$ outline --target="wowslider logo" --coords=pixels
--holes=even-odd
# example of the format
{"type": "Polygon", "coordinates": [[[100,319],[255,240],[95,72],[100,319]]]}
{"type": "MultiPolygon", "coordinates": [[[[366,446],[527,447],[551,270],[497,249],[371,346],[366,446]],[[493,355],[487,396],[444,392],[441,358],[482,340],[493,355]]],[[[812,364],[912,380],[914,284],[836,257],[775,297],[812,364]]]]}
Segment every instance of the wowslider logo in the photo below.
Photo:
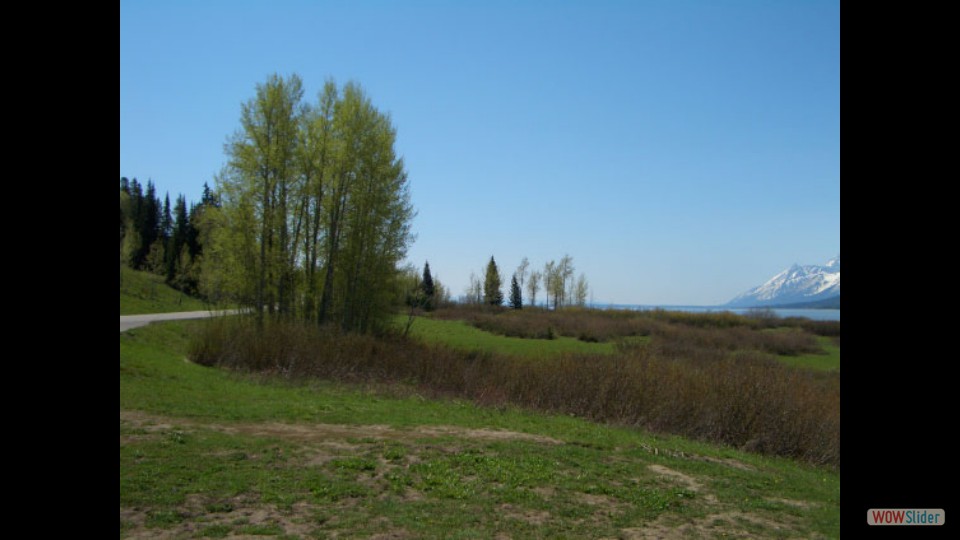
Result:
{"type": "Polygon", "coordinates": [[[867,513],[867,524],[877,526],[920,526],[943,525],[945,520],[945,513],[943,509],[870,509],[867,513]]]}

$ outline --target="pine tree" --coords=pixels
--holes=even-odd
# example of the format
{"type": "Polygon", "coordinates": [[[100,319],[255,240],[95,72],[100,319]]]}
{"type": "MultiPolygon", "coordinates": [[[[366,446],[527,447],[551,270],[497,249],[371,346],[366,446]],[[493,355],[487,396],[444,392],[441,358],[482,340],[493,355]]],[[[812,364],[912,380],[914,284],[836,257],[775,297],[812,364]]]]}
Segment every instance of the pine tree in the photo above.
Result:
{"type": "Polygon", "coordinates": [[[421,288],[423,295],[423,308],[427,311],[432,311],[435,306],[435,288],[433,279],[430,270],[429,263],[426,261],[423,273],[423,277],[421,283],[421,288]]]}
{"type": "Polygon", "coordinates": [[[177,281],[177,274],[181,271],[180,264],[182,250],[187,241],[189,223],[186,206],[186,201],[184,195],[179,195],[175,204],[172,230],[168,248],[167,281],[171,283],[177,281]]]}
{"type": "Polygon", "coordinates": [[[518,282],[516,274],[515,273],[512,277],[510,297],[510,306],[514,309],[522,309],[522,297],[521,288],[518,282]]]}
{"type": "Polygon", "coordinates": [[[132,258],[131,267],[138,269],[147,269],[147,260],[152,244],[157,240],[160,221],[160,202],[156,195],[156,190],[152,181],[148,180],[144,194],[135,178],[132,184],[133,198],[138,199],[137,209],[135,213],[136,221],[135,225],[139,236],[139,248],[132,258]]]}
{"type": "Polygon", "coordinates": [[[206,182],[205,182],[203,186],[203,190],[200,204],[203,206],[214,207],[220,207],[219,200],[215,192],[212,191],[206,182]]]}
{"type": "Polygon", "coordinates": [[[160,238],[161,238],[166,242],[172,234],[173,220],[170,203],[169,192],[166,192],[165,196],[160,219],[160,224],[158,233],[160,238]]]}
{"type": "Polygon", "coordinates": [[[491,258],[487,266],[484,284],[484,303],[493,306],[499,306],[503,304],[503,294],[501,288],[502,281],[500,276],[499,271],[493,256],[491,258]]]}

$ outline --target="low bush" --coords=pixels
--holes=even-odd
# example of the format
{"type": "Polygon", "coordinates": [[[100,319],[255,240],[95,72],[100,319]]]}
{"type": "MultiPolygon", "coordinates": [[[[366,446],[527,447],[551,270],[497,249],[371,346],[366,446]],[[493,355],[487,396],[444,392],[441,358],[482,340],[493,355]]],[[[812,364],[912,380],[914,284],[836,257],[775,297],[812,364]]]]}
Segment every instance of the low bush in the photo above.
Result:
{"type": "Polygon", "coordinates": [[[649,317],[631,311],[604,311],[569,308],[557,311],[539,309],[509,310],[478,309],[473,307],[460,306],[455,308],[440,310],[433,316],[447,320],[463,320],[480,329],[499,335],[532,339],[550,339],[551,331],[562,336],[575,338],[588,342],[605,342],[624,337],[649,335],[657,323],[649,317]]]}
{"type": "Polygon", "coordinates": [[[313,377],[346,382],[409,382],[435,394],[463,397],[488,405],[514,404],[544,411],[575,415],[594,420],[646,428],[839,467],[839,374],[817,374],[780,365],[762,353],[738,350],[741,342],[759,339],[762,347],[776,348],[797,338],[791,332],[766,332],[735,328],[726,330],[662,325],[649,344],[623,344],[618,354],[525,359],[504,357],[482,352],[464,352],[387,335],[379,337],[341,333],[334,329],[271,320],[260,324],[249,318],[232,317],[210,321],[192,341],[190,356],[195,363],[295,377],[313,377]],[[732,337],[722,337],[733,329],[732,337]]]}

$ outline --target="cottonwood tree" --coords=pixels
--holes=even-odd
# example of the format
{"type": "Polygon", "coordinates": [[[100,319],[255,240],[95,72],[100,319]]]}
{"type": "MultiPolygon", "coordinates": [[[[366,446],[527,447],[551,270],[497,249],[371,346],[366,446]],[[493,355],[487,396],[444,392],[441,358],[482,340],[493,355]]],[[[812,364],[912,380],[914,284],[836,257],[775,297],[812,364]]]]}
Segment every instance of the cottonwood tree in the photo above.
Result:
{"type": "Polygon", "coordinates": [[[542,274],[539,270],[530,271],[529,279],[526,284],[529,295],[529,305],[536,307],[536,295],[540,285],[542,274]]]}
{"type": "Polygon", "coordinates": [[[556,283],[560,297],[560,306],[566,305],[568,300],[571,295],[566,295],[568,279],[570,281],[574,273],[573,259],[568,254],[563,256],[557,266],[558,281],[556,283]]]}
{"type": "Polygon", "coordinates": [[[271,314],[335,323],[347,330],[366,331],[382,324],[395,297],[399,263],[411,238],[409,226],[413,216],[405,167],[394,151],[396,132],[388,117],[376,109],[357,83],[348,83],[341,89],[328,80],[315,106],[302,103],[302,83],[297,75],[284,78],[275,75],[256,87],[256,96],[241,107],[241,128],[227,145],[228,164],[217,180],[221,206],[209,220],[216,230],[202,273],[208,287],[228,293],[239,303],[252,307],[260,319],[271,314]]]}
{"type": "Polygon", "coordinates": [[[469,304],[481,304],[483,296],[483,285],[482,283],[475,273],[471,272],[468,286],[466,292],[466,302],[469,304]]]}
{"type": "Polygon", "coordinates": [[[516,275],[519,280],[519,285],[522,289],[524,285],[524,281],[529,267],[529,261],[527,257],[523,257],[521,262],[516,271],[516,275]]]}
{"type": "MultiPolygon", "coordinates": [[[[556,291],[554,283],[557,278],[556,269],[556,262],[551,260],[544,264],[543,276],[547,307],[550,303],[550,296],[556,291]]],[[[558,301],[556,296],[554,296],[554,309],[556,309],[558,301]]]]}
{"type": "Polygon", "coordinates": [[[548,305],[552,294],[554,309],[558,309],[566,304],[569,298],[575,296],[568,291],[568,282],[572,283],[571,278],[574,273],[573,259],[568,255],[564,255],[559,262],[554,261],[550,261],[544,266],[543,277],[548,305]]]}
{"type": "Polygon", "coordinates": [[[233,220],[229,225],[230,232],[243,236],[244,251],[252,265],[253,283],[248,285],[253,291],[252,307],[262,320],[265,311],[271,314],[278,310],[286,315],[290,309],[290,268],[284,263],[289,259],[290,241],[290,195],[299,179],[294,160],[298,140],[300,104],[303,95],[302,82],[296,74],[286,79],[273,74],[266,83],[257,85],[256,96],[241,106],[241,127],[227,145],[229,164],[219,184],[225,195],[224,209],[233,220]],[[253,256],[247,253],[252,248],[253,256]]]}
{"type": "Polygon", "coordinates": [[[577,306],[583,307],[586,305],[589,289],[585,274],[581,273],[578,278],[575,285],[573,298],[577,306]]]}

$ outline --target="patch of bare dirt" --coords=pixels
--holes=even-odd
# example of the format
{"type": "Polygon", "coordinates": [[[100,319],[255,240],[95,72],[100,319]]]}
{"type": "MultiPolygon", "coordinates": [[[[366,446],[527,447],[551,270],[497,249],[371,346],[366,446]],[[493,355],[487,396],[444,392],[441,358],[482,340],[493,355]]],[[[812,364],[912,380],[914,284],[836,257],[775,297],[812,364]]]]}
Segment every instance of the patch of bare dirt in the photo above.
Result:
{"type": "Polygon", "coordinates": [[[807,501],[798,500],[794,499],[778,498],[767,498],[766,500],[771,502],[778,503],[797,508],[804,509],[808,509],[814,507],[815,505],[807,501]]]}
{"type": "Polygon", "coordinates": [[[685,521],[678,521],[676,516],[663,516],[645,526],[621,529],[621,537],[628,540],[668,540],[698,538],[746,538],[750,539],[763,538],[803,538],[796,531],[793,520],[777,521],[757,515],[734,511],[710,514],[706,516],[685,521]]]}
{"type": "Polygon", "coordinates": [[[541,526],[549,521],[551,514],[547,511],[525,510],[517,508],[510,504],[502,504],[499,508],[503,516],[537,526],[541,526]]]}
{"type": "Polygon", "coordinates": [[[617,500],[609,496],[583,493],[579,493],[577,496],[578,500],[588,505],[601,507],[614,508],[618,505],[617,500]]]}
{"type": "Polygon", "coordinates": [[[674,470],[662,465],[656,464],[650,464],[647,468],[661,477],[668,478],[683,485],[690,491],[703,494],[704,500],[709,504],[713,504],[717,502],[716,498],[714,494],[705,492],[704,487],[700,482],[693,477],[679,471],[674,470]]]}
{"type": "Polygon", "coordinates": [[[202,427],[233,435],[243,435],[278,438],[305,443],[343,445],[342,440],[368,438],[378,440],[391,440],[404,441],[432,437],[451,436],[484,440],[521,440],[545,444],[563,444],[563,442],[553,438],[539,435],[503,430],[462,428],[455,426],[419,426],[408,429],[399,429],[384,425],[307,424],[291,424],[274,422],[229,424],[206,423],[185,419],[173,419],[145,414],[140,412],[120,411],[120,419],[142,428],[155,430],[170,429],[175,425],[189,427],[202,427]]]}
{"type": "Polygon", "coordinates": [[[653,455],[659,455],[661,454],[676,458],[686,459],[696,461],[703,461],[722,465],[746,471],[755,471],[757,468],[732,458],[720,458],[690,453],[659,448],[644,444],[639,446],[653,455]]]}
{"type": "MultiPolygon", "coordinates": [[[[707,491],[702,483],[692,476],[659,464],[650,464],[647,468],[661,477],[683,485],[686,489],[701,494],[706,504],[715,511],[703,517],[684,520],[675,514],[665,514],[642,527],[626,528],[621,530],[621,536],[626,539],[635,540],[698,538],[767,538],[771,537],[784,538],[797,538],[801,537],[796,531],[797,519],[790,516],[779,516],[776,520],[766,516],[726,509],[718,501],[715,495],[707,491]]],[[[789,501],[785,499],[776,499],[776,503],[804,505],[804,501],[789,501]]]]}
{"type": "Polygon", "coordinates": [[[556,495],[556,489],[548,486],[542,487],[534,487],[531,491],[544,498],[550,498],[556,495]]]}
{"type": "Polygon", "coordinates": [[[478,429],[470,429],[451,426],[421,426],[414,429],[415,433],[428,436],[453,436],[485,440],[520,440],[544,444],[560,445],[564,442],[553,438],[545,436],[505,430],[496,430],[484,428],[478,429]]]}
{"type": "Polygon", "coordinates": [[[703,486],[695,479],[688,475],[659,464],[652,464],[647,467],[655,473],[660,476],[668,477],[677,481],[685,485],[690,490],[696,492],[700,492],[703,490],[703,486]]]}
{"type": "Polygon", "coordinates": [[[415,537],[403,529],[396,529],[398,530],[393,530],[383,533],[378,533],[368,537],[372,540],[402,540],[415,537]]]}
{"type": "Polygon", "coordinates": [[[732,458],[719,458],[707,456],[697,456],[692,458],[693,459],[724,465],[733,468],[746,471],[756,471],[756,468],[752,466],[732,458]]]}
{"type": "MultiPolygon", "coordinates": [[[[201,534],[204,529],[224,524],[235,531],[239,531],[245,526],[276,526],[283,530],[284,534],[302,536],[310,534],[314,528],[310,525],[311,515],[311,507],[305,503],[294,504],[289,510],[282,510],[275,505],[254,502],[243,497],[238,497],[225,501],[212,501],[200,495],[189,495],[181,506],[176,509],[184,520],[180,523],[164,529],[147,528],[146,524],[150,512],[140,509],[120,508],[120,521],[126,525],[125,537],[137,539],[142,538],[188,538],[201,534]],[[221,511],[211,511],[208,506],[216,502],[221,511]]],[[[246,538],[238,532],[235,532],[228,537],[233,539],[246,538]]]]}

